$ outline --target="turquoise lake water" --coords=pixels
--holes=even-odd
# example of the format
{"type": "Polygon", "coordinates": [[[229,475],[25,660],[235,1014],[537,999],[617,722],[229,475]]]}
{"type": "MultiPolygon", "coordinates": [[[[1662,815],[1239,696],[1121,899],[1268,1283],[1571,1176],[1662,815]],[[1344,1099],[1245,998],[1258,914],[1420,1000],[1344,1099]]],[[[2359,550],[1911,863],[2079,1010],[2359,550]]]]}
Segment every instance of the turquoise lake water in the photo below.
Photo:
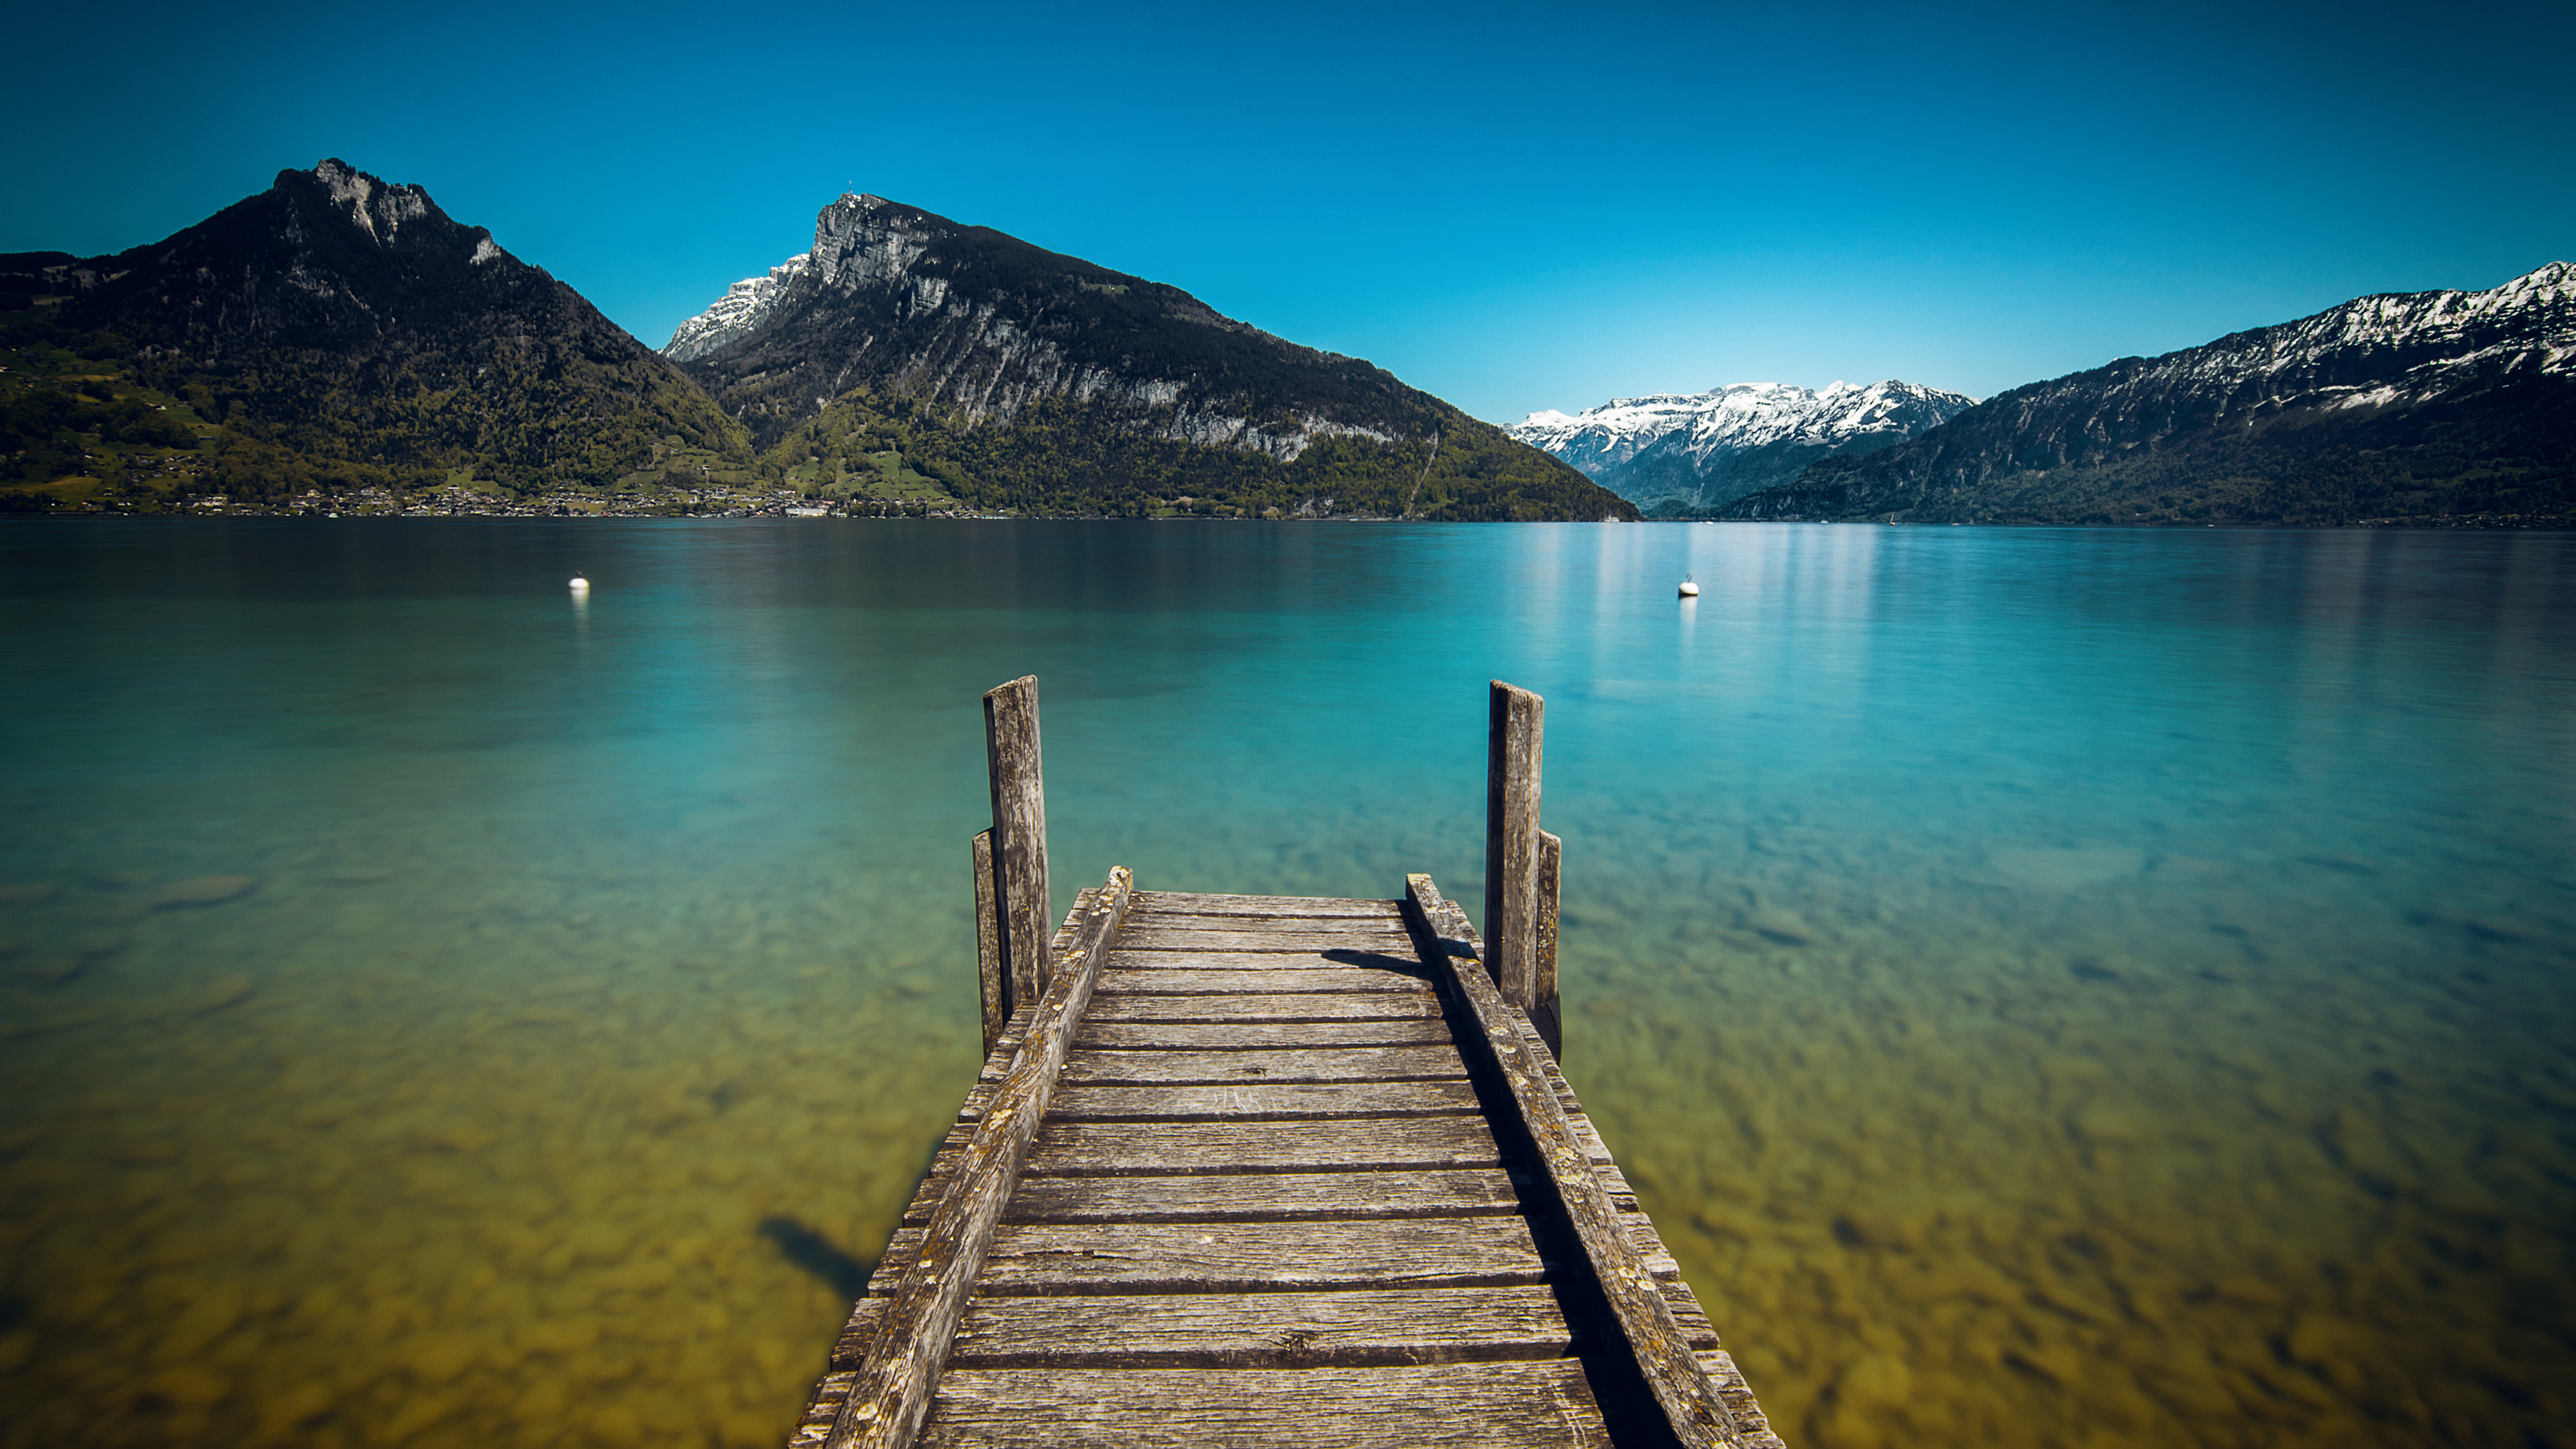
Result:
{"type": "Polygon", "coordinates": [[[1020,673],[1040,676],[1057,905],[1119,863],[1152,888],[1388,896],[1425,869],[1457,900],[1481,900],[1485,681],[1501,676],[1547,697],[1545,823],[1565,839],[1566,1069],[1792,1445],[2576,1445],[2576,582],[2576,535],[1909,529],[1849,526],[38,520],[0,530],[0,1444],[774,1445],[978,1061],[967,838],[987,822],[979,694],[1020,673]]]}

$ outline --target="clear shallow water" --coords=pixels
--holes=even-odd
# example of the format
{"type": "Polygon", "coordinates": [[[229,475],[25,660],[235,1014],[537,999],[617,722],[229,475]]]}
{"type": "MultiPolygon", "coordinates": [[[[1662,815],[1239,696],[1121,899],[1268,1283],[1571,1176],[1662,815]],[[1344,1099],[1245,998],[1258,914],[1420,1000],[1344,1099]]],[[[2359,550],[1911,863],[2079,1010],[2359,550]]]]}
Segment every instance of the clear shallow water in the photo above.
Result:
{"type": "Polygon", "coordinates": [[[1058,894],[1125,862],[1148,887],[1390,895],[1411,868],[1480,899],[1484,680],[1501,675],[1548,695],[1546,821],[1566,839],[1567,1068],[1775,1418],[1794,1444],[2576,1444],[2576,757],[2576,538],[2558,535],[1910,530],[1858,527],[46,522],[0,526],[0,1444],[777,1442],[977,1060],[966,838],[986,822],[978,695],[1017,673],[1041,675],[1058,894]]]}

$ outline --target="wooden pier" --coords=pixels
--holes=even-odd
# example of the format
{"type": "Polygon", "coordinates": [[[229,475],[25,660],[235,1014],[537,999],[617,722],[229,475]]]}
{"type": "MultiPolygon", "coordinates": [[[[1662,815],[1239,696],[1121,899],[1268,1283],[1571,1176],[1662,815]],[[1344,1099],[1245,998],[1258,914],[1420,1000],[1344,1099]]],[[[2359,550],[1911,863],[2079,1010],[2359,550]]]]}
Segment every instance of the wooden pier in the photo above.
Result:
{"type": "Polygon", "coordinates": [[[1688,1445],[1778,1449],[1780,1443],[1558,1067],[1555,948],[1558,843],[1537,827],[1542,706],[1535,694],[1494,684],[1485,940],[1424,875],[1387,901],[1142,890],[1123,867],[1082,892],[1050,937],[1035,679],[1020,679],[986,696],[995,826],[974,840],[987,1062],[836,1345],[791,1446],[1181,1446],[1688,1445]]]}

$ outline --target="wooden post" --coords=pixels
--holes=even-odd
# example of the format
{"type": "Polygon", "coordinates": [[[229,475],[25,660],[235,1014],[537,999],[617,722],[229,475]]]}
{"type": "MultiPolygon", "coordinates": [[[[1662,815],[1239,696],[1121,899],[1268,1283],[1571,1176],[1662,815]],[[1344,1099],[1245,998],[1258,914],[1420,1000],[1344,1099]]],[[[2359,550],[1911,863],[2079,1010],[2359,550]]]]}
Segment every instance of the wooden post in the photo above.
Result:
{"type": "Polygon", "coordinates": [[[976,900],[977,951],[984,1049],[989,1057],[1007,1028],[1013,1007],[1002,954],[991,829],[976,834],[971,841],[976,900]]]}
{"type": "Polygon", "coordinates": [[[992,875],[999,940],[998,953],[1007,986],[1003,1018],[1035,1004],[1046,989],[1045,949],[1050,935],[1047,848],[1036,677],[1025,676],[993,689],[984,696],[992,809],[992,875]]]}
{"type": "Polygon", "coordinates": [[[1560,1063],[1563,1059],[1562,1016],[1557,987],[1557,962],[1562,843],[1559,837],[1542,830],[1538,832],[1539,854],[1534,944],[1533,1003],[1526,1009],[1544,1042],[1560,1063]]]}
{"type": "Polygon", "coordinates": [[[1489,743],[1488,836],[1484,922],[1488,965],[1504,1000],[1528,1013],[1535,1006],[1540,886],[1540,785],[1544,706],[1541,696],[1497,680],[1491,682],[1489,743]]]}

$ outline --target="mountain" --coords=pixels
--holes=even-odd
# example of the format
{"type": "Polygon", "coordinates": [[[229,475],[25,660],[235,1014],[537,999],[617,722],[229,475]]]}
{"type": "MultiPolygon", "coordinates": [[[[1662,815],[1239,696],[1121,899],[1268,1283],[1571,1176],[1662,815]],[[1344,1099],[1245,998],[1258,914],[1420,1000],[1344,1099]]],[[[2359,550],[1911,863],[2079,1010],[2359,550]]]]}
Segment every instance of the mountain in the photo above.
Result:
{"type": "Polygon", "coordinates": [[[1440,519],[1636,517],[1634,507],[1573,469],[1366,362],[1297,345],[1222,315],[1186,292],[875,196],[845,195],[820,211],[810,252],[743,282],[677,331],[663,354],[703,385],[763,448],[762,462],[829,494],[876,488],[882,479],[928,479],[973,505],[1041,512],[1274,516],[1352,514],[1440,519]]]}
{"type": "Polygon", "coordinates": [[[461,475],[518,490],[607,483],[682,450],[749,463],[749,436],[670,363],[611,323],[569,286],[502,249],[487,230],[453,221],[426,193],[326,160],[310,170],[283,170],[266,190],[160,242],[85,261],[45,253],[0,259],[0,291],[64,297],[48,318],[51,336],[114,368],[162,414],[181,404],[208,433],[198,480],[252,499],[302,487],[413,486],[461,475]]]}
{"type": "Polygon", "coordinates": [[[1872,453],[1821,459],[1794,482],[1734,500],[1720,516],[1744,519],[1888,520],[1928,523],[2273,523],[2576,521],[2576,267],[2555,262],[2491,290],[2377,295],[2156,358],[2132,358],[1999,394],[1910,441],[1872,453]]]}
{"type": "Polygon", "coordinates": [[[1973,405],[1973,398],[1891,379],[1861,387],[1837,381],[1822,391],[1775,383],[1738,384],[1699,394],[1666,394],[1619,399],[1572,416],[1547,409],[1505,429],[1514,437],[1567,461],[1591,478],[1645,508],[1683,517],[1753,492],[1794,480],[1818,458],[1877,450],[1915,437],[1973,405]]]}

